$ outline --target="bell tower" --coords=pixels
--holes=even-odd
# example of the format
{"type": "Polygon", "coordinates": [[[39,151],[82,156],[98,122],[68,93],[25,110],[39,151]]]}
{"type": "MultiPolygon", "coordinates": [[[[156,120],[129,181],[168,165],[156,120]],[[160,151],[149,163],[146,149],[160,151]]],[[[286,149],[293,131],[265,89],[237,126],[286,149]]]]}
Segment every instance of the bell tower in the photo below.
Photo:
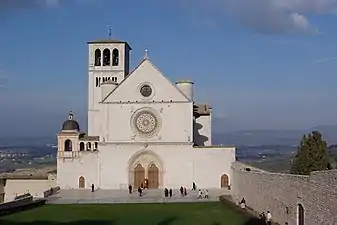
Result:
{"type": "Polygon", "coordinates": [[[98,103],[102,101],[102,96],[101,84],[106,81],[110,80],[118,84],[124,80],[129,73],[129,69],[130,53],[131,48],[127,42],[113,39],[104,40],[92,41],[88,42],[89,50],[88,75],[89,75],[88,80],[88,135],[93,136],[100,136],[100,118],[99,113],[101,105],[98,103]]]}

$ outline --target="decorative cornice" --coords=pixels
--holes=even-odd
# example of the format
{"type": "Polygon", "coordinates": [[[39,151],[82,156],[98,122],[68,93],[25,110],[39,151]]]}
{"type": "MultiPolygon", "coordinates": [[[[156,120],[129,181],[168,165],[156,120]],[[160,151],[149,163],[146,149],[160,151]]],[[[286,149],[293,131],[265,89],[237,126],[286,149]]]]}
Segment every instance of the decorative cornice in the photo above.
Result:
{"type": "Polygon", "coordinates": [[[144,146],[145,145],[150,146],[167,145],[182,145],[193,146],[194,143],[190,142],[146,142],[142,141],[144,142],[100,142],[99,144],[100,146],[115,145],[140,145],[144,146]]]}
{"type": "Polygon", "coordinates": [[[194,103],[191,101],[121,101],[117,102],[98,102],[101,104],[150,104],[148,105],[153,104],[161,104],[174,103],[179,104],[190,103],[194,103]]]}
{"type": "MultiPolygon", "coordinates": [[[[126,71],[123,69],[117,69],[110,66],[105,67],[107,68],[102,68],[102,66],[98,68],[98,67],[93,66],[89,66],[89,72],[120,72],[124,73],[126,71]]],[[[104,75],[99,74],[97,75],[95,76],[97,77],[103,77],[104,75]]]]}

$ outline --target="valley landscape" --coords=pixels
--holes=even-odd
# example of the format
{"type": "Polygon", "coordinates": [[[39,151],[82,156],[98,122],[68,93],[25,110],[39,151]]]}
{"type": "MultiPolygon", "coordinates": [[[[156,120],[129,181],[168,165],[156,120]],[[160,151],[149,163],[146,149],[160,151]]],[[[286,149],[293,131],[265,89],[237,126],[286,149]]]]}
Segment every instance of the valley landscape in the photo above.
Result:
{"type": "MultiPolygon", "coordinates": [[[[289,172],[292,158],[297,151],[298,145],[302,136],[307,133],[313,130],[318,130],[323,134],[323,138],[327,141],[330,153],[337,158],[337,147],[333,145],[337,144],[337,126],[331,125],[329,126],[319,126],[303,130],[252,130],[229,132],[222,132],[219,128],[213,133],[212,142],[216,145],[234,145],[237,149],[237,159],[253,166],[272,172],[289,172]]],[[[17,169],[28,168],[39,168],[56,165],[56,157],[57,147],[56,138],[52,136],[45,137],[42,136],[38,137],[6,137],[0,138],[0,172],[10,172],[17,169]]],[[[218,125],[219,123],[215,120],[218,125]]]]}

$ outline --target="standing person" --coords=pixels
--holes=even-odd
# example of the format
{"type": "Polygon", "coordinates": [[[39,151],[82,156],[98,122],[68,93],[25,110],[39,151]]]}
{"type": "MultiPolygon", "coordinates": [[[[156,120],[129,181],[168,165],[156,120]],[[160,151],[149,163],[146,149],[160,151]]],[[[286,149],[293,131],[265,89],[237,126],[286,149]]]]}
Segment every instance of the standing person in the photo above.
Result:
{"type": "Polygon", "coordinates": [[[129,185],[128,190],[129,188],[129,194],[132,194],[132,185],[129,185]]]}
{"type": "Polygon", "coordinates": [[[139,196],[141,197],[142,195],[142,191],[141,187],[138,187],[139,196]]]}
{"type": "Polygon", "coordinates": [[[188,188],[184,187],[184,196],[187,196],[187,189],[188,188]]]}
{"type": "Polygon", "coordinates": [[[172,197],[172,189],[170,189],[169,192],[169,196],[172,197]]]}
{"type": "Polygon", "coordinates": [[[168,189],[166,188],[165,187],[164,192],[165,197],[168,197],[168,189]]]}
{"type": "Polygon", "coordinates": [[[181,197],[185,196],[184,195],[183,191],[184,191],[183,187],[181,185],[180,189],[181,197]]]}
{"type": "Polygon", "coordinates": [[[202,192],[199,188],[198,197],[198,199],[201,199],[202,197],[202,192]]]}
{"type": "Polygon", "coordinates": [[[205,193],[205,198],[209,199],[207,198],[209,198],[208,191],[206,188],[205,193]]]}
{"type": "Polygon", "coordinates": [[[91,187],[92,192],[94,192],[94,184],[92,184],[91,187]]]}
{"type": "Polygon", "coordinates": [[[242,200],[240,202],[240,207],[243,209],[245,209],[246,203],[245,199],[243,197],[242,200]]]}
{"type": "Polygon", "coordinates": [[[194,181],[193,183],[192,190],[195,191],[196,189],[196,185],[194,181]]]}
{"type": "Polygon", "coordinates": [[[267,211],[267,217],[266,215],[267,221],[267,225],[271,225],[271,222],[272,216],[270,212],[271,211],[267,211]]]}

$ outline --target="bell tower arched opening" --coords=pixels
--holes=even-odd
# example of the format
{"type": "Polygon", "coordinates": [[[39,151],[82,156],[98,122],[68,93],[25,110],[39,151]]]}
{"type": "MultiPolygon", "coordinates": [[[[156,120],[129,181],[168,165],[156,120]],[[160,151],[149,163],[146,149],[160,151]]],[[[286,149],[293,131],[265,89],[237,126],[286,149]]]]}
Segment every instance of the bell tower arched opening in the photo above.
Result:
{"type": "Polygon", "coordinates": [[[95,66],[101,66],[101,50],[100,49],[96,49],[95,52],[95,66]]]}
{"type": "Polygon", "coordinates": [[[111,64],[111,54],[110,50],[106,48],[106,49],[103,50],[103,66],[110,66],[111,64]]]}
{"type": "Polygon", "coordinates": [[[64,144],[64,151],[72,151],[72,141],[68,139],[67,139],[64,144]]]}
{"type": "Polygon", "coordinates": [[[111,65],[116,66],[120,65],[119,64],[119,51],[116,47],[114,50],[113,48],[113,54],[112,52],[113,58],[113,64],[111,65]]]}
{"type": "Polygon", "coordinates": [[[82,142],[80,144],[80,151],[84,151],[85,149],[85,144],[86,143],[82,142]]]}

